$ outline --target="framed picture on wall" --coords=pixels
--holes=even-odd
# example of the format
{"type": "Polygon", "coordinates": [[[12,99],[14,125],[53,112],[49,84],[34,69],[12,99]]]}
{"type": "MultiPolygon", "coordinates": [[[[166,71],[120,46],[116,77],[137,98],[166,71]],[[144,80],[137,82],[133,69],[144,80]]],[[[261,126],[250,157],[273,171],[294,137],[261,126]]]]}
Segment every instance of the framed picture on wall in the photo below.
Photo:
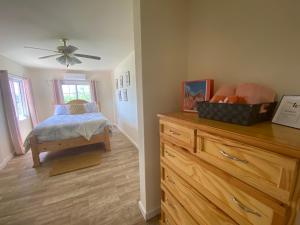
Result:
{"type": "Polygon", "coordinates": [[[118,97],[119,101],[122,101],[122,91],[120,89],[118,92],[118,97]]]}
{"type": "Polygon", "coordinates": [[[117,78],[115,81],[115,88],[118,89],[119,89],[119,84],[117,83],[119,83],[117,78]]]}
{"type": "Polygon", "coordinates": [[[197,112],[197,102],[204,101],[209,101],[213,94],[214,81],[212,80],[197,80],[193,81],[183,81],[182,84],[182,110],[188,112],[197,112]]]}
{"type": "Polygon", "coordinates": [[[119,79],[119,84],[120,88],[123,88],[123,75],[121,75],[119,79]]]}
{"type": "Polygon", "coordinates": [[[130,71],[127,71],[125,74],[125,83],[128,88],[130,85],[130,71]]]}
{"type": "Polygon", "coordinates": [[[295,128],[300,129],[300,96],[283,96],[274,116],[272,120],[272,122],[278,124],[295,128]]]}
{"type": "Polygon", "coordinates": [[[123,101],[128,101],[128,98],[127,89],[123,89],[122,92],[122,97],[123,101]]]}

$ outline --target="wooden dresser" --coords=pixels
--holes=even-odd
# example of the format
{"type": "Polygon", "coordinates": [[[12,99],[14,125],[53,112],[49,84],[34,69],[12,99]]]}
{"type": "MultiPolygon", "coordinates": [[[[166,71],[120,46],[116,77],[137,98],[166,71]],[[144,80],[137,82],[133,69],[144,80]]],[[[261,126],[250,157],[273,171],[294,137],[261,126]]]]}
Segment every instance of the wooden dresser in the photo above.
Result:
{"type": "Polygon", "coordinates": [[[267,122],[248,127],[230,124],[198,118],[197,114],[183,113],[174,113],[170,114],[159,115],[160,123],[161,180],[162,197],[161,202],[161,225],[295,225],[299,225],[300,221],[295,219],[300,206],[300,180],[299,169],[300,147],[300,130],[277,125],[267,122]]]}

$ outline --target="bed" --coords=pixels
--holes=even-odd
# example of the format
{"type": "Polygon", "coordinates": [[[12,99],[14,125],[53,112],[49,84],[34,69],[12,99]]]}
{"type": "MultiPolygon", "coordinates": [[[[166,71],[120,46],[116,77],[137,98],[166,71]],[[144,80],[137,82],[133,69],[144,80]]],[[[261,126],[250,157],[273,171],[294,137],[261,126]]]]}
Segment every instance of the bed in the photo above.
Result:
{"type": "MultiPolygon", "coordinates": [[[[105,146],[106,151],[110,151],[110,122],[99,112],[97,113],[87,113],[75,115],[53,116],[50,117],[36,126],[29,135],[27,139],[28,144],[27,148],[31,148],[33,162],[33,166],[37,167],[41,165],[39,154],[42,152],[50,152],[73,148],[103,142],[105,146]]],[[[83,100],[74,100],[67,103],[77,105],[82,104],[86,104],[87,102],[83,100]]]]}

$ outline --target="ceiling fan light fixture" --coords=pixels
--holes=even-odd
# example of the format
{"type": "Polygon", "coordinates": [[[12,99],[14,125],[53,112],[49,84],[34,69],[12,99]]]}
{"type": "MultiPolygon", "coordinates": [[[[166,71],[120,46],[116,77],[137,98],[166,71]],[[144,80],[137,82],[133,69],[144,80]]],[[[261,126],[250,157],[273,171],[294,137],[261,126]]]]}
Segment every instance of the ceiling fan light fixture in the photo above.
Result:
{"type": "Polygon", "coordinates": [[[66,65],[67,64],[66,57],[67,56],[63,55],[61,56],[57,58],[56,57],[56,61],[63,65],[66,65]]]}
{"type": "Polygon", "coordinates": [[[68,55],[63,55],[61,56],[56,59],[57,61],[58,62],[63,65],[68,65],[66,66],[72,65],[72,66],[76,64],[81,64],[82,62],[78,59],[75,57],[68,55]]]}

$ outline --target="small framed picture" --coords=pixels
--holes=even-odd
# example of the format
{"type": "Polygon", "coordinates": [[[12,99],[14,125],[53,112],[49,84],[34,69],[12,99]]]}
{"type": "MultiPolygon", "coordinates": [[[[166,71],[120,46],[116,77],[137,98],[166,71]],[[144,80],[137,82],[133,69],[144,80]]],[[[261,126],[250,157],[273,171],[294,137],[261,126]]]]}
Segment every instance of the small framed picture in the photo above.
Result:
{"type": "Polygon", "coordinates": [[[272,120],[272,122],[278,124],[295,128],[300,129],[300,96],[289,96],[285,95],[287,96],[283,96],[272,120]]]}
{"type": "Polygon", "coordinates": [[[119,89],[119,83],[118,85],[119,82],[117,78],[115,81],[115,85],[116,89],[119,89]]]}
{"type": "Polygon", "coordinates": [[[121,75],[119,79],[119,87],[122,88],[123,88],[123,76],[121,75]]]}
{"type": "Polygon", "coordinates": [[[125,74],[125,83],[128,88],[130,85],[130,71],[127,71],[125,74]]]}
{"type": "Polygon", "coordinates": [[[193,81],[183,81],[182,84],[182,110],[188,112],[197,112],[197,102],[205,101],[209,101],[213,94],[214,82],[213,80],[197,80],[193,81]]]}
{"type": "Polygon", "coordinates": [[[123,89],[122,92],[122,97],[123,101],[128,101],[127,89],[123,89]]]}
{"type": "Polygon", "coordinates": [[[122,91],[120,90],[119,89],[118,94],[119,101],[122,101],[122,91]]]}

